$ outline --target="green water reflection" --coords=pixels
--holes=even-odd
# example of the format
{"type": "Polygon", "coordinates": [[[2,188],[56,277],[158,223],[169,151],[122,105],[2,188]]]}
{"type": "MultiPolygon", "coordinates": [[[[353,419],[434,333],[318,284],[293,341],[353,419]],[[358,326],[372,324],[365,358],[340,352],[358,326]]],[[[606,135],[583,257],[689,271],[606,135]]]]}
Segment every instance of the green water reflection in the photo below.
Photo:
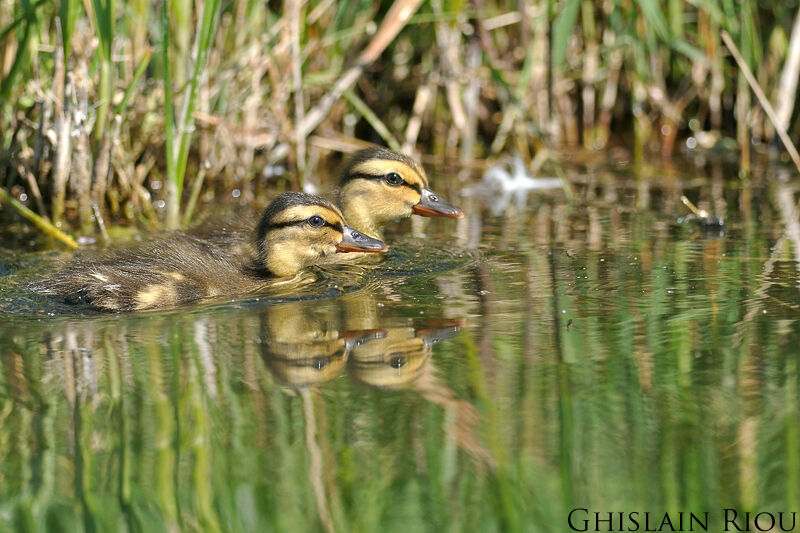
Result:
{"type": "Polygon", "coordinates": [[[4,317],[0,327],[0,529],[27,531],[568,531],[567,514],[578,506],[594,511],[709,512],[710,530],[720,530],[723,507],[747,511],[800,511],[800,417],[798,413],[798,265],[800,237],[792,187],[777,182],[745,184],[664,177],[635,181],[599,171],[588,173],[581,204],[567,208],[559,195],[530,199],[524,213],[510,207],[502,217],[492,217],[477,203],[464,206],[470,215],[456,226],[431,224],[425,231],[442,250],[450,240],[461,250],[480,248],[445,268],[409,270],[397,255],[352,290],[311,300],[202,306],[174,312],[116,316],[4,317]],[[721,238],[676,223],[682,191],[711,204],[729,222],[721,238]]]}

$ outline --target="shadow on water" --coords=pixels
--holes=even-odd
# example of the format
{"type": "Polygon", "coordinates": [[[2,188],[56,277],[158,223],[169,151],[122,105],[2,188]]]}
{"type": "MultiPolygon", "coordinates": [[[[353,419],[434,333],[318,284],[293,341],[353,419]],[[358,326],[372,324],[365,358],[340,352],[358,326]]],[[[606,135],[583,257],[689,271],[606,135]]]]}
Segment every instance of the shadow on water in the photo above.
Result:
{"type": "Polygon", "coordinates": [[[445,528],[481,531],[566,531],[570,509],[587,508],[581,518],[594,519],[594,511],[651,512],[651,525],[669,512],[677,527],[678,512],[708,513],[709,530],[721,530],[724,507],[744,511],[793,511],[800,498],[798,267],[800,240],[792,185],[779,181],[725,182],[715,174],[702,180],[670,174],[647,179],[592,168],[576,177],[583,200],[569,207],[557,193],[532,197],[496,218],[471,197],[457,226],[412,227],[414,236],[426,232],[429,246],[406,237],[384,263],[367,269],[326,267],[298,294],[267,294],[161,312],[84,316],[23,293],[20,281],[45,272],[52,258],[1,256],[3,313],[0,329],[0,530],[189,531],[428,531],[445,528]],[[725,216],[725,232],[710,236],[694,225],[678,223],[681,193],[725,216]]]}

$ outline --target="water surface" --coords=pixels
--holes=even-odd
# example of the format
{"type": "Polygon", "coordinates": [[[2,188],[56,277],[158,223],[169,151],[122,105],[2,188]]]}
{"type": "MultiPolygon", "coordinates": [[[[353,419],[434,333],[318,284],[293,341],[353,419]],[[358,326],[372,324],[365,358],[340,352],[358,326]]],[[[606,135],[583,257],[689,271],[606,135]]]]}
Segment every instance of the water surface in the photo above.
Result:
{"type": "MultiPolygon", "coordinates": [[[[798,275],[800,232],[794,197],[797,182],[779,179],[782,171],[766,167],[744,182],[721,165],[687,171],[653,170],[637,175],[609,164],[572,170],[576,201],[570,205],[559,190],[509,202],[500,215],[491,214],[495,200],[462,199],[466,219],[405,222],[391,239],[396,247],[383,264],[365,271],[326,269],[300,294],[266,294],[169,311],[114,315],[83,312],[24,294],[20,284],[45,272],[57,254],[1,255],[0,388],[0,531],[567,531],[570,510],[664,513],[709,513],[710,530],[721,529],[724,507],[745,511],[800,511],[800,481],[798,275]],[[687,214],[679,200],[681,193],[726,218],[724,232],[706,232],[677,218],[687,214]]],[[[455,200],[462,184],[455,181],[437,189],[455,200]]]]}

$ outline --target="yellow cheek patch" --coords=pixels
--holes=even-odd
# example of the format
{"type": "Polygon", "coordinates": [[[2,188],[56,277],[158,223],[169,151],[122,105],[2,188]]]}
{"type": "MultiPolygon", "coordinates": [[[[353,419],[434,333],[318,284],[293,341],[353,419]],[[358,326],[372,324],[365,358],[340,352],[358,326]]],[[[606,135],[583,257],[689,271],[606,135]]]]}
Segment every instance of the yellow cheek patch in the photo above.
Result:
{"type": "Polygon", "coordinates": [[[313,237],[315,242],[322,244],[334,244],[338,243],[341,239],[342,234],[330,227],[326,227],[322,228],[322,234],[318,233],[313,237]]]}
{"type": "MultiPolygon", "coordinates": [[[[420,201],[421,195],[415,190],[404,186],[388,187],[376,180],[353,180],[344,187],[343,192],[344,201],[362,199],[365,203],[364,208],[374,211],[382,212],[388,210],[402,209],[403,211],[420,201]]],[[[348,212],[348,222],[350,216],[348,212]]]]}
{"type": "Polygon", "coordinates": [[[270,252],[266,258],[266,267],[274,274],[279,277],[292,276],[304,268],[317,262],[320,258],[333,252],[340,237],[332,230],[328,230],[324,236],[318,234],[302,236],[305,232],[301,230],[293,232],[301,235],[285,239],[273,239],[269,240],[270,252]]]}
{"type": "Polygon", "coordinates": [[[407,203],[413,205],[418,203],[421,199],[421,195],[415,190],[411,189],[407,187],[400,187],[398,192],[396,193],[398,197],[403,199],[407,203]]]}
{"type": "Polygon", "coordinates": [[[341,234],[334,229],[328,226],[317,228],[306,225],[300,226],[289,226],[275,229],[269,233],[265,240],[266,247],[271,248],[277,245],[283,250],[299,250],[318,243],[326,243],[330,241],[335,244],[341,239],[341,234]]]}
{"type": "Polygon", "coordinates": [[[378,180],[354,179],[346,184],[342,190],[341,198],[348,224],[360,231],[372,236],[380,236],[380,226],[389,221],[400,218],[411,216],[413,206],[419,202],[421,197],[415,190],[405,186],[390,187],[378,180]]]}
{"type": "Polygon", "coordinates": [[[320,257],[328,255],[334,252],[337,244],[342,240],[342,234],[326,226],[325,228],[317,229],[312,232],[310,230],[305,237],[297,243],[301,246],[301,251],[307,264],[315,263],[320,257]]]}

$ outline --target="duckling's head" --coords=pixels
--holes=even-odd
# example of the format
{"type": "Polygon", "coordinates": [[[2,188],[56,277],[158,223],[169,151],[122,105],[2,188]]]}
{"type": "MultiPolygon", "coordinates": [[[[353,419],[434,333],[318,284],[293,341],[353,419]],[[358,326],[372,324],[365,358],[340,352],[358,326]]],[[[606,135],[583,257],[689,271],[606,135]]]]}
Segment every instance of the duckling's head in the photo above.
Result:
{"type": "Polygon", "coordinates": [[[266,208],[257,227],[256,244],[259,267],[278,277],[293,276],[304,268],[317,263],[324,257],[337,252],[384,252],[389,249],[382,241],[368,237],[346,225],[341,211],[331,203],[321,197],[297,192],[288,192],[280,195],[266,208]]]}
{"type": "Polygon", "coordinates": [[[458,208],[446,202],[429,188],[427,176],[421,166],[411,158],[382,147],[371,147],[355,153],[343,171],[340,198],[342,209],[348,221],[358,230],[376,236],[381,236],[381,226],[391,220],[408,217],[413,214],[451,218],[463,218],[463,212],[458,208]]]}

